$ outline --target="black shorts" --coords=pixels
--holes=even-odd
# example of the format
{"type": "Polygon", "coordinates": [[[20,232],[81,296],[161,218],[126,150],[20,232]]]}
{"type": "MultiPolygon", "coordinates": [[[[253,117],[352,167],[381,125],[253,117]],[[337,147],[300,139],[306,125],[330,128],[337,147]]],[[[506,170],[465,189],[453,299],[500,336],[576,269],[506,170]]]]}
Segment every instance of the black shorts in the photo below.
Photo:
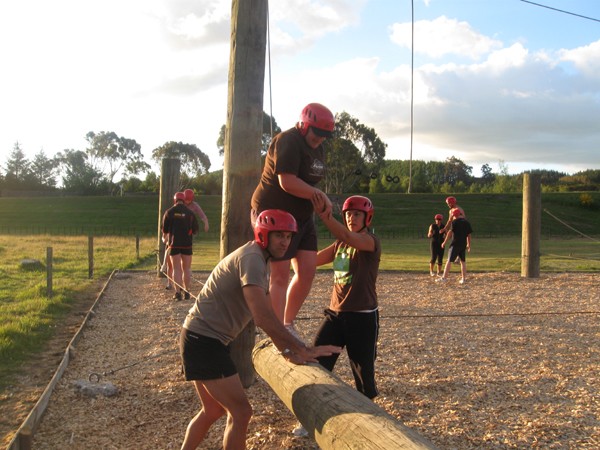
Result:
{"type": "Polygon", "coordinates": [[[181,254],[182,255],[193,255],[191,246],[190,248],[171,248],[170,251],[170,255],[173,256],[181,254]]]}
{"type": "Polygon", "coordinates": [[[462,247],[457,247],[453,245],[450,248],[448,259],[452,262],[466,261],[466,248],[462,247]]]}
{"type": "Polygon", "coordinates": [[[308,220],[301,222],[297,222],[298,232],[293,237],[288,248],[288,249],[283,257],[275,259],[273,260],[288,260],[294,258],[296,255],[298,250],[316,251],[318,250],[317,243],[317,237],[316,228],[313,219],[309,218],[308,220]]]}
{"type": "Polygon", "coordinates": [[[208,380],[226,378],[236,374],[237,370],[230,356],[229,347],[220,342],[219,340],[194,333],[184,328],[183,327],[180,336],[180,352],[182,360],[185,379],[188,381],[197,380],[208,380]]]}

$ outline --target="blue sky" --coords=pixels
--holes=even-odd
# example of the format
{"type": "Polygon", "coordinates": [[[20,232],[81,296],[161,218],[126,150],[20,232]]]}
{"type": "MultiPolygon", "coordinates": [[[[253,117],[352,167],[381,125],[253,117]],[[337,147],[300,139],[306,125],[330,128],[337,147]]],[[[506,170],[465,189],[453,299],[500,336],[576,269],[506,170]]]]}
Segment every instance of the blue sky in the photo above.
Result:
{"type": "MultiPolygon", "coordinates": [[[[148,158],[153,149],[171,140],[195,144],[211,158],[213,170],[222,166],[215,144],[226,115],[231,0],[53,0],[12,0],[0,3],[0,149],[7,156],[17,140],[30,158],[42,149],[48,156],[65,149],[85,149],[86,132],[112,131],[139,142],[148,158]]],[[[454,155],[473,167],[476,176],[482,164],[489,164],[494,172],[516,173],[530,169],[549,169],[572,173],[590,168],[600,169],[600,23],[516,0],[414,0],[415,21],[413,159],[442,161],[454,155]]],[[[388,146],[387,159],[409,159],[410,151],[411,0],[290,0],[270,2],[272,80],[265,80],[265,110],[270,113],[268,93],[272,91],[273,115],[283,130],[293,125],[306,102],[321,102],[336,112],[347,112],[375,130],[388,146]]],[[[600,0],[542,0],[535,2],[600,20],[600,0]]]]}

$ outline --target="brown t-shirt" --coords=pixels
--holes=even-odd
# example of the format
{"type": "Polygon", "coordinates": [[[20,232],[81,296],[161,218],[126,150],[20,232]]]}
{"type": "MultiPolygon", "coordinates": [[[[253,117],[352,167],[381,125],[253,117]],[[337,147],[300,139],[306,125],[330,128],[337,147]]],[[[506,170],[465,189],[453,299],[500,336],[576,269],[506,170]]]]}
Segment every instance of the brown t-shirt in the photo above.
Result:
{"type": "Polygon", "coordinates": [[[381,254],[380,240],[373,234],[368,232],[375,242],[375,248],[373,252],[357,250],[338,240],[335,242],[333,267],[334,271],[334,284],[329,307],[332,311],[345,312],[362,312],[374,310],[378,308],[376,285],[381,254]]]}
{"type": "Polygon", "coordinates": [[[296,128],[292,128],[275,136],[269,147],[260,181],[252,196],[251,205],[252,209],[259,212],[269,209],[281,209],[289,212],[299,221],[305,221],[311,217],[313,210],[310,200],[297,197],[284,191],[279,184],[278,174],[293,174],[308,184],[313,186],[319,182],[325,174],[324,154],[323,146],[313,149],[307,145],[304,138],[296,128]]]}

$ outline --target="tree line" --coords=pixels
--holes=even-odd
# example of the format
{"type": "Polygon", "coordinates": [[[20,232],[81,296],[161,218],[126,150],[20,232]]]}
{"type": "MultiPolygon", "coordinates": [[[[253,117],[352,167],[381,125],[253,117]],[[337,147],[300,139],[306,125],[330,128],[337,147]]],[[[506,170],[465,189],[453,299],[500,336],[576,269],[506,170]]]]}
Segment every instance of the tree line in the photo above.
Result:
{"type": "MultiPolygon", "coordinates": [[[[327,173],[321,185],[330,194],[355,193],[503,193],[521,192],[523,174],[510,175],[507,166],[501,160],[499,173],[494,173],[488,163],[481,167],[481,177],[472,176],[473,168],[454,156],[443,161],[399,160],[385,160],[387,145],[379,137],[374,129],[363,124],[346,112],[336,114],[336,126],[333,136],[325,142],[327,173]]],[[[41,149],[32,160],[27,159],[21,146],[17,141],[0,170],[0,191],[41,192],[58,192],[75,195],[117,195],[125,193],[158,193],[160,178],[144,159],[140,145],[133,139],[119,136],[113,132],[90,132],[86,134],[87,147],[83,150],[66,149],[49,158],[41,149]]],[[[205,194],[220,194],[222,189],[222,170],[210,172],[211,164],[209,157],[194,144],[170,141],[152,151],[151,159],[158,164],[163,158],[175,158],[181,160],[181,184],[205,194]]],[[[531,172],[540,174],[543,190],[547,192],[600,190],[600,170],[586,170],[572,175],[552,170],[537,170],[531,172]]],[[[264,158],[272,137],[282,131],[275,119],[263,112],[263,133],[260,151],[264,158]]],[[[222,125],[215,145],[222,156],[225,144],[225,125],[222,125]]]]}

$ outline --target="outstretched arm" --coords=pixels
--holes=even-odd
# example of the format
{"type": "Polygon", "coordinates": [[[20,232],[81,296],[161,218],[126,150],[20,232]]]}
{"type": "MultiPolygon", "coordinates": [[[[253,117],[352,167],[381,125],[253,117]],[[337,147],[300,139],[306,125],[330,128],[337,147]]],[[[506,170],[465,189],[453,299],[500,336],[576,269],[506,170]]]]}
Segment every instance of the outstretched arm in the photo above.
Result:
{"type": "Polygon", "coordinates": [[[326,346],[308,347],[301,341],[295,337],[287,330],[276,316],[272,308],[270,299],[262,287],[253,285],[248,285],[243,287],[244,298],[251,312],[256,325],[263,329],[267,335],[271,338],[274,344],[282,353],[287,359],[296,364],[304,364],[308,362],[318,362],[317,358],[323,356],[328,356],[334,353],[340,353],[342,348],[335,346],[326,346]]]}
{"type": "Polygon", "coordinates": [[[331,209],[327,209],[326,205],[322,201],[318,195],[311,198],[315,210],[323,222],[334,236],[341,241],[359,250],[372,252],[375,251],[375,241],[368,233],[362,232],[354,232],[350,230],[344,225],[333,217],[331,209]]]}

